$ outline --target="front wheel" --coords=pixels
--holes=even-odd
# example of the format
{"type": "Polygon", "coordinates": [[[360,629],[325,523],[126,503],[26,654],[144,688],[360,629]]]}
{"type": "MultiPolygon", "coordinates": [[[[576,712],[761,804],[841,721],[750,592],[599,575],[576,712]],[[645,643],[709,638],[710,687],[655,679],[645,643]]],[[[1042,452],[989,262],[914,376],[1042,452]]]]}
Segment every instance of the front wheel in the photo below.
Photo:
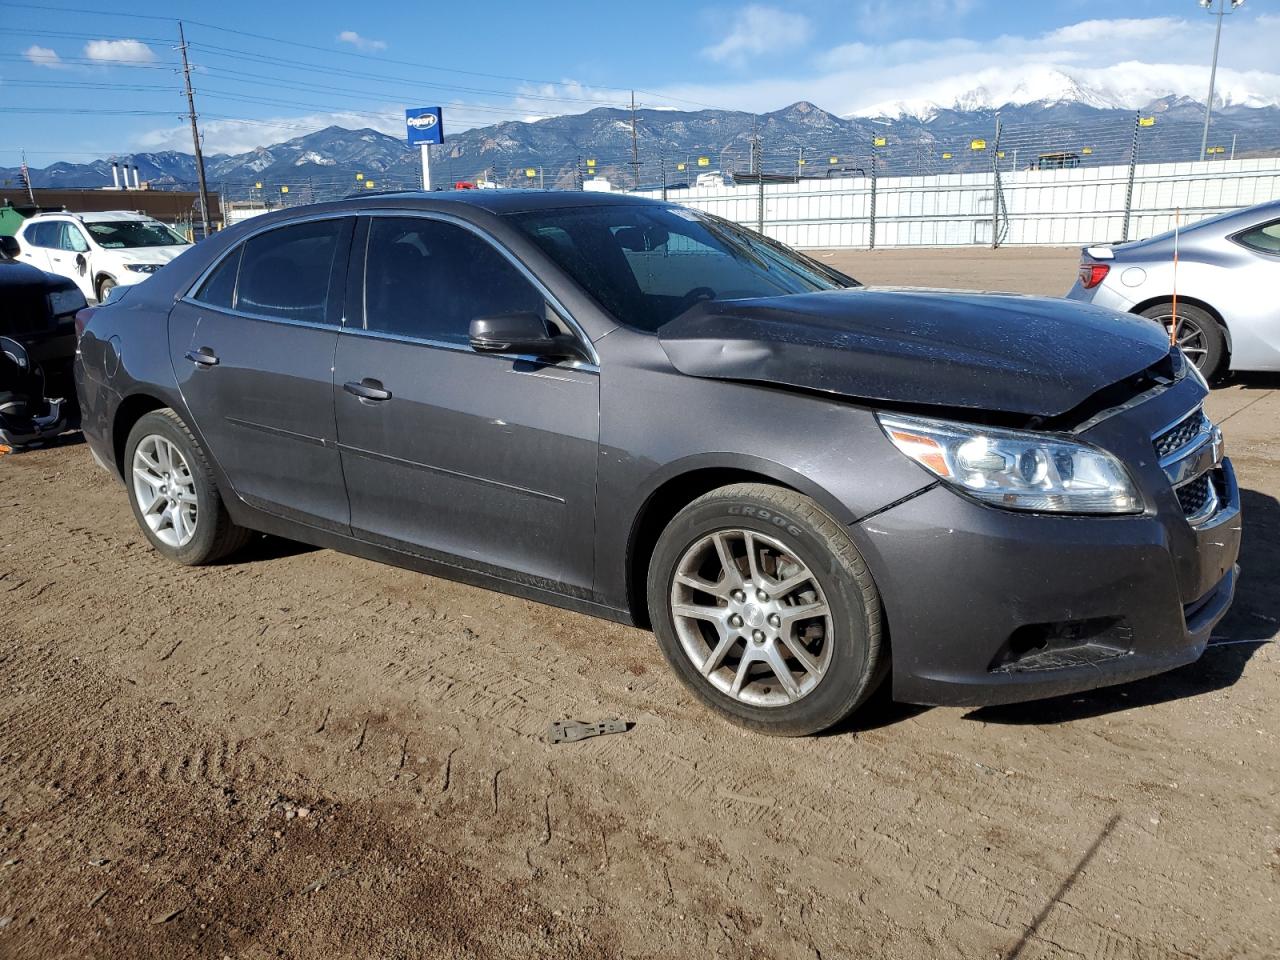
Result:
{"type": "Polygon", "coordinates": [[[843,720],[873,693],[888,669],[879,595],[865,563],[842,526],[809,498],[786,489],[760,484],[738,484],[714,490],[682,509],[661,535],[652,557],[647,585],[650,616],[663,653],[679,677],[701,700],[732,721],[767,734],[793,736],[816,733],[843,720]]]}
{"type": "Polygon", "coordinates": [[[165,557],[187,565],[211,564],[246,543],[251,533],[231,522],[201,446],[182,419],[170,408],[147,413],[133,426],[126,444],[124,467],[133,511],[140,528],[155,549],[165,557]]]}
{"type": "MultiPolygon", "coordinates": [[[[1205,310],[1192,304],[1179,304],[1177,310],[1177,345],[1207,380],[1217,373],[1226,352],[1225,336],[1221,326],[1213,316],[1205,310]]],[[[1170,332],[1174,323],[1172,303],[1153,305],[1142,311],[1141,315],[1158,321],[1170,332]]]]}
{"type": "Polygon", "coordinates": [[[97,289],[97,298],[99,303],[105,303],[111,292],[117,285],[116,281],[109,277],[104,277],[98,282],[97,289]]]}

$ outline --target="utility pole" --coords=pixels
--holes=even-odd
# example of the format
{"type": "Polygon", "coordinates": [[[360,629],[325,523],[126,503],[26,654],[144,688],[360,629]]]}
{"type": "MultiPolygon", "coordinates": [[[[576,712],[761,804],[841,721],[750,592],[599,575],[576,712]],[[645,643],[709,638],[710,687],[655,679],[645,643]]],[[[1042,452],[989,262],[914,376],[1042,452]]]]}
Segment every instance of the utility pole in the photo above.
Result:
{"type": "Polygon", "coordinates": [[[753,135],[751,142],[751,168],[757,182],[757,233],[763,234],[765,200],[764,195],[764,188],[762,154],[762,143],[759,133],[753,135]]]}
{"type": "Polygon", "coordinates": [[[188,116],[192,133],[195,160],[198,178],[199,198],[203,230],[206,237],[211,234],[211,224],[209,214],[209,204],[201,146],[190,76],[191,73],[182,21],[178,21],[178,26],[186,96],[189,108],[188,116]]]}
{"type": "Polygon", "coordinates": [[[1002,184],[999,163],[1001,135],[1001,119],[998,113],[995,120],[995,131],[994,148],[991,153],[993,190],[992,197],[992,203],[991,248],[996,249],[999,245],[999,234],[1000,212],[1002,201],[1002,184]]]}
{"type": "Polygon", "coordinates": [[[1242,4],[1244,0],[1229,0],[1230,8],[1226,10],[1227,0],[1216,0],[1216,11],[1214,7],[1214,0],[1199,0],[1209,14],[1215,16],[1217,20],[1208,94],[1206,105],[1200,153],[1198,160],[1205,160],[1214,92],[1223,16],[1233,12],[1242,4]]]}
{"type": "Polygon", "coordinates": [[[869,201],[868,249],[875,250],[877,223],[877,194],[878,160],[873,141],[870,157],[871,171],[869,201]]]}
{"type": "Polygon", "coordinates": [[[638,144],[636,118],[636,109],[634,91],[632,89],[630,106],[631,112],[632,164],[633,172],[633,190],[638,189],[639,183],[639,173],[638,144]]]}

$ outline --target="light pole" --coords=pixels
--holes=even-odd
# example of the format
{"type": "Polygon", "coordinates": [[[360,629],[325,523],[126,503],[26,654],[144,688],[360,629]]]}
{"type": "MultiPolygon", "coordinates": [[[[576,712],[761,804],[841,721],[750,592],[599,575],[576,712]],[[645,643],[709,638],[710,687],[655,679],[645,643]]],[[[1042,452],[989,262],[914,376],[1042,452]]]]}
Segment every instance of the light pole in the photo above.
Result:
{"type": "Polygon", "coordinates": [[[1206,106],[1200,154],[1198,159],[1204,160],[1207,147],[1219,49],[1223,16],[1234,12],[1245,0],[1228,0],[1218,0],[1211,0],[1199,0],[1201,6],[1209,13],[1217,18],[1217,22],[1208,96],[1206,106]]]}

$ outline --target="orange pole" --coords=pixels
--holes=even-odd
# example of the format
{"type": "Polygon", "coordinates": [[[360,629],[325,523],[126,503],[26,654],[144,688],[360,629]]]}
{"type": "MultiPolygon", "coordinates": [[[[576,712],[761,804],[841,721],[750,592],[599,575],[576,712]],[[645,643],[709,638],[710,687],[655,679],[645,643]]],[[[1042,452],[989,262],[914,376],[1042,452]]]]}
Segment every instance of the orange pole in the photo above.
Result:
{"type": "Polygon", "coordinates": [[[1170,347],[1177,345],[1178,320],[1177,309],[1177,274],[1179,255],[1179,238],[1180,208],[1175,208],[1173,267],[1172,318],[1170,328],[1170,347]]]}

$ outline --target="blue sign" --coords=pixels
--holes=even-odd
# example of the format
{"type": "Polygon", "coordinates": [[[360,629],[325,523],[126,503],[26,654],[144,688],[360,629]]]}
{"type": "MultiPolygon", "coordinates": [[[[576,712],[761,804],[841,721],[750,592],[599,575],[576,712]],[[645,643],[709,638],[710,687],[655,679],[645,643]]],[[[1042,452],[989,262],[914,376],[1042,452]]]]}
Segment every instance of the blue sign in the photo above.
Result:
{"type": "Polygon", "coordinates": [[[443,130],[442,111],[440,107],[406,109],[406,118],[407,140],[409,145],[432,144],[442,144],[444,137],[443,130]]]}

